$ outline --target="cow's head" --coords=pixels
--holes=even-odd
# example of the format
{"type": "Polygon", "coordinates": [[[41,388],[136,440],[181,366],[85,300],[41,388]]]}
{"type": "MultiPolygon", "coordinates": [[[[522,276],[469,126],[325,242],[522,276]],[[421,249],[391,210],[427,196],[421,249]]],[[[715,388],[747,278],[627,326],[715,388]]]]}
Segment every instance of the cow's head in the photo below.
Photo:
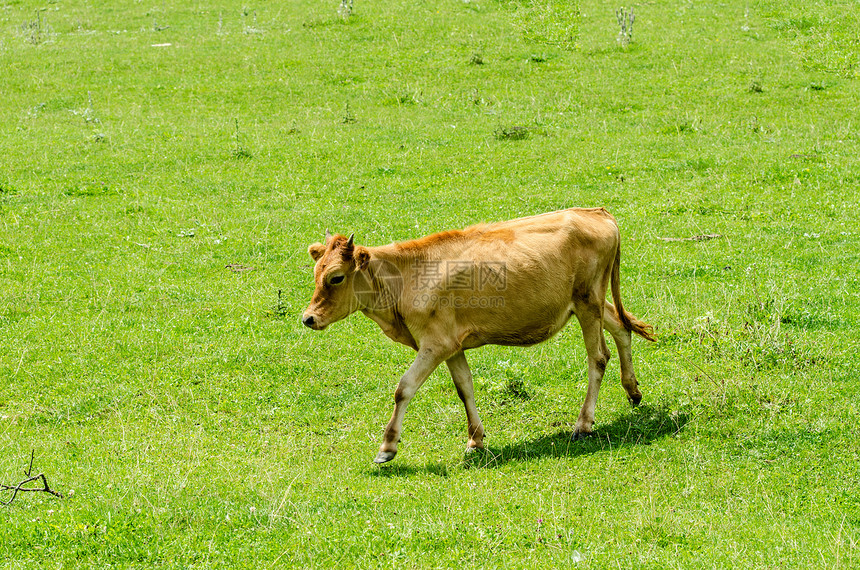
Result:
{"type": "Polygon", "coordinates": [[[366,248],[354,245],[353,236],[331,235],[327,230],[325,243],[314,243],[307,250],[316,263],[314,268],[315,290],[309,306],[302,316],[302,323],[315,330],[321,330],[330,324],[344,318],[361,307],[354,290],[355,279],[367,266],[370,260],[370,254],[366,248]]]}

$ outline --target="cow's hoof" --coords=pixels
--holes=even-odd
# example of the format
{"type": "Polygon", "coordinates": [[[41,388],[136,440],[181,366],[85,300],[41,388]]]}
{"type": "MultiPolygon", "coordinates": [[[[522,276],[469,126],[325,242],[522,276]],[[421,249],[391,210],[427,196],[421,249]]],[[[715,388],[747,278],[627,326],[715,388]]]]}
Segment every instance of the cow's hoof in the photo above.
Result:
{"type": "Polygon", "coordinates": [[[373,461],[377,464],[382,464],[391,461],[395,456],[397,452],[380,451],[376,456],[373,461]]]}
{"type": "Polygon", "coordinates": [[[585,432],[575,431],[573,434],[571,439],[574,441],[578,441],[583,440],[588,437],[592,435],[592,433],[590,432],[585,432]]]}
{"type": "Polygon", "coordinates": [[[475,446],[469,446],[468,448],[467,446],[465,453],[468,455],[481,454],[485,452],[485,450],[483,446],[479,447],[475,446]]]}
{"type": "Polygon", "coordinates": [[[642,399],[642,394],[627,397],[629,401],[632,406],[635,407],[639,406],[640,403],[642,399]]]}

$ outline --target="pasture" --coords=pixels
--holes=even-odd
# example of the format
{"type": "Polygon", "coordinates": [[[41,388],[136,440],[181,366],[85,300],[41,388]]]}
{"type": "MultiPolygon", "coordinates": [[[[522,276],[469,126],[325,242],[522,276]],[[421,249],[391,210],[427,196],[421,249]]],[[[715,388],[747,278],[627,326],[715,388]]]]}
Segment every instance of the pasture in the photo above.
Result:
{"type": "Polygon", "coordinates": [[[860,333],[859,20],[851,2],[760,0],[699,3],[676,0],[637,3],[633,42],[621,46],[613,6],[591,0],[541,11],[525,0],[356,0],[352,16],[339,16],[336,1],[298,0],[238,4],[224,0],[93,3],[76,0],[0,0],[0,484],[17,485],[30,462],[64,498],[25,492],[0,509],[0,565],[5,568],[106,567],[672,568],[859,567],[860,475],[858,408],[860,333]],[[656,327],[657,343],[634,340],[634,360],[644,400],[632,410],[620,385],[617,357],[609,361],[592,438],[569,440],[587,387],[585,350],[575,321],[547,343],[526,349],[486,347],[469,353],[488,452],[466,456],[466,416],[445,367],[434,373],[409,406],[398,458],[382,467],[371,464],[392,406],[394,386],[414,356],[359,314],[316,333],[298,322],[314,288],[308,246],[330,228],[368,246],[573,206],[604,206],[618,219],[622,237],[621,292],[627,309],[656,327]]]}

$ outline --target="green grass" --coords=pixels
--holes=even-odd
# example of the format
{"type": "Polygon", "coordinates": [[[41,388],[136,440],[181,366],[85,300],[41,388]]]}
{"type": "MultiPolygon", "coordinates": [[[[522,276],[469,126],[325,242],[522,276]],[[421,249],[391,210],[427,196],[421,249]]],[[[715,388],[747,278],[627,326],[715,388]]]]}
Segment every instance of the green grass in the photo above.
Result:
{"type": "Polygon", "coordinates": [[[5,0],[0,7],[0,484],[20,482],[30,457],[65,499],[29,492],[0,510],[0,562],[6,568],[140,566],[176,567],[621,568],[857,567],[860,562],[860,470],[857,392],[860,339],[858,160],[858,23],[849,2],[816,2],[802,9],[781,0],[637,4],[634,43],[622,49],[613,7],[584,1],[579,19],[565,3],[357,1],[348,21],[337,16],[337,2],[231,3],[125,2],[106,8],[71,0],[34,3],[5,0]],[[622,292],[626,307],[656,327],[660,341],[634,345],[644,405],[630,410],[612,360],[597,408],[596,436],[580,443],[569,440],[585,391],[585,354],[576,325],[531,350],[488,347],[469,353],[490,451],[466,457],[465,414],[446,371],[436,371],[410,406],[399,455],[390,466],[371,465],[393,402],[394,385],[413,357],[358,314],[318,334],[298,323],[314,286],[306,248],[329,228],[369,245],[572,206],[605,206],[618,218],[623,237],[622,292]],[[709,242],[667,242],[656,238],[722,234],[709,242]]]}

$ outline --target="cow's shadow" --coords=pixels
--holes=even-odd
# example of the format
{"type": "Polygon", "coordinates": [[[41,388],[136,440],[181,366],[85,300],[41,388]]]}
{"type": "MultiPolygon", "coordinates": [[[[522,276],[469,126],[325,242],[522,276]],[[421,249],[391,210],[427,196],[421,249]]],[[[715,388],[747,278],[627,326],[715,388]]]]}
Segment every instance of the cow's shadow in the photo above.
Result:
{"type": "Polygon", "coordinates": [[[670,410],[666,407],[643,405],[617,418],[609,424],[599,424],[591,435],[581,439],[573,440],[573,432],[570,428],[529,440],[512,443],[501,447],[489,445],[485,450],[464,454],[464,466],[478,468],[495,468],[511,463],[531,461],[544,458],[574,457],[630,447],[648,445],[657,440],[680,433],[689,420],[689,416],[685,413],[670,410]]]}
{"type": "MultiPolygon", "coordinates": [[[[496,468],[512,463],[518,463],[548,458],[568,458],[637,446],[646,446],[657,440],[675,435],[684,429],[689,420],[688,414],[671,410],[664,406],[643,405],[606,424],[599,424],[590,436],[574,441],[572,429],[561,430],[555,433],[501,446],[488,445],[486,449],[464,454],[462,468],[496,468]]],[[[386,477],[407,476],[417,474],[430,474],[445,477],[450,469],[459,467],[436,463],[418,467],[394,463],[374,469],[372,475],[386,477]]]]}

